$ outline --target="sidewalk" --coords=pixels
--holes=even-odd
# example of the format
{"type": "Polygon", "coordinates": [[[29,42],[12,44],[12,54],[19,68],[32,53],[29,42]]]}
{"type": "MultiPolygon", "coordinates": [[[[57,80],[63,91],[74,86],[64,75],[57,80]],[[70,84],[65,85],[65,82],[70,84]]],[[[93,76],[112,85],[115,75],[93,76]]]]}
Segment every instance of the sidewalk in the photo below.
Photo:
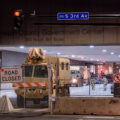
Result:
{"type": "Polygon", "coordinates": [[[33,116],[31,117],[38,116],[46,114],[49,114],[48,108],[39,109],[37,108],[38,109],[34,108],[22,108],[18,109],[14,109],[12,112],[8,113],[0,113],[0,118],[2,116],[3,117],[7,116],[20,117],[30,117],[33,116]]]}
{"type": "Polygon", "coordinates": [[[32,120],[120,120],[120,116],[103,116],[89,115],[40,115],[40,114],[37,116],[30,116],[32,117],[28,116],[0,116],[0,119],[3,120],[29,120],[27,119],[32,120]]]}

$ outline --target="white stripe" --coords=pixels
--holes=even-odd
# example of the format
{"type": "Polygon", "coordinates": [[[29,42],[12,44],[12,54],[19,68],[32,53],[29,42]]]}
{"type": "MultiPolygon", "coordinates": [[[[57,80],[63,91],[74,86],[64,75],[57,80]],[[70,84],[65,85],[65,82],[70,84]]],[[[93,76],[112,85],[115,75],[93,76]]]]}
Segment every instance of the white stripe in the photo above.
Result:
{"type": "Polygon", "coordinates": [[[26,83],[21,83],[25,86],[23,87],[29,87],[26,83]]]}
{"type": "Polygon", "coordinates": [[[40,83],[41,86],[45,86],[44,83],[40,83]]]}
{"type": "Polygon", "coordinates": [[[32,86],[36,86],[34,83],[30,83],[32,86]]]}

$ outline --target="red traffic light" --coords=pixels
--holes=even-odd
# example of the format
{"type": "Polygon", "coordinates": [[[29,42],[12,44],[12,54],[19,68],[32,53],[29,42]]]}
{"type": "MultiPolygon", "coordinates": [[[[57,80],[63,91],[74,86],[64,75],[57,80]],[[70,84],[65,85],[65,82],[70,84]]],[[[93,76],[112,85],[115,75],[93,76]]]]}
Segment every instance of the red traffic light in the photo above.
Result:
{"type": "Polygon", "coordinates": [[[1,71],[2,72],[5,70],[2,68],[1,71]]]}
{"type": "Polygon", "coordinates": [[[14,14],[14,16],[19,17],[20,16],[20,12],[19,11],[15,11],[14,14]]]}

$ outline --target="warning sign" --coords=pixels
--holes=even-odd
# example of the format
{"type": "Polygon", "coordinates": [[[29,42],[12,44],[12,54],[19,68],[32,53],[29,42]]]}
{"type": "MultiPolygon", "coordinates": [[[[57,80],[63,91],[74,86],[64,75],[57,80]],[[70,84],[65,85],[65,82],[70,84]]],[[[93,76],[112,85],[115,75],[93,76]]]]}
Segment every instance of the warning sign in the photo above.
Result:
{"type": "Polygon", "coordinates": [[[116,73],[113,78],[114,78],[114,83],[120,83],[120,72],[118,73],[116,73]]]}
{"type": "Polygon", "coordinates": [[[3,69],[2,67],[1,72],[1,82],[4,83],[9,83],[18,82],[22,82],[23,81],[22,76],[22,69],[20,68],[13,68],[3,69]]]}

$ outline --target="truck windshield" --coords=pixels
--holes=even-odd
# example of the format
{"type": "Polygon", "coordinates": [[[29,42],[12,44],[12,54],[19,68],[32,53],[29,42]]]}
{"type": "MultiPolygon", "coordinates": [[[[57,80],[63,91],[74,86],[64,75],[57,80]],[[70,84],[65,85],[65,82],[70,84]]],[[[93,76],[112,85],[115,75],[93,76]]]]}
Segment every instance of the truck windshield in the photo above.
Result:
{"type": "Polygon", "coordinates": [[[42,78],[48,77],[48,73],[47,66],[45,65],[37,65],[36,67],[35,65],[34,77],[44,77],[42,78]]]}
{"type": "Polygon", "coordinates": [[[26,77],[32,77],[33,66],[22,66],[23,72],[23,76],[26,77]]]}

